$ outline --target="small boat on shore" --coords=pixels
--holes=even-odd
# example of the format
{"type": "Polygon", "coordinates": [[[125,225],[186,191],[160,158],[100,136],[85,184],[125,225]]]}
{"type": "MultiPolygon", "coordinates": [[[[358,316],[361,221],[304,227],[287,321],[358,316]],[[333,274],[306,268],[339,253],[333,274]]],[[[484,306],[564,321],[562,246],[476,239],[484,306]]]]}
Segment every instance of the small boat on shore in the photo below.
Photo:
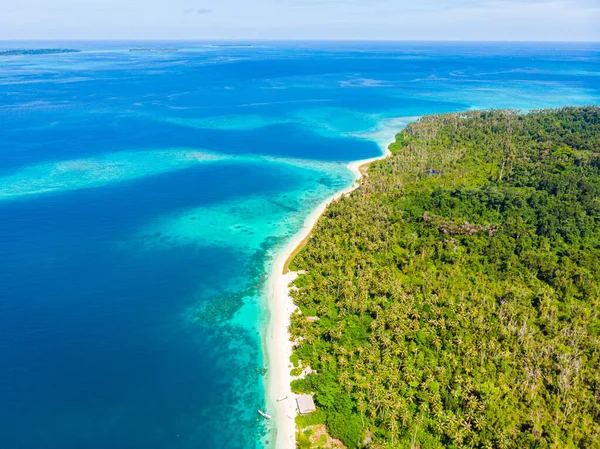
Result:
{"type": "Polygon", "coordinates": [[[285,397],[281,397],[276,400],[276,402],[280,402],[289,398],[289,396],[283,396],[285,397]]]}
{"type": "Polygon", "coordinates": [[[272,417],[266,413],[260,410],[258,410],[258,413],[263,417],[269,420],[272,420],[272,417]]]}

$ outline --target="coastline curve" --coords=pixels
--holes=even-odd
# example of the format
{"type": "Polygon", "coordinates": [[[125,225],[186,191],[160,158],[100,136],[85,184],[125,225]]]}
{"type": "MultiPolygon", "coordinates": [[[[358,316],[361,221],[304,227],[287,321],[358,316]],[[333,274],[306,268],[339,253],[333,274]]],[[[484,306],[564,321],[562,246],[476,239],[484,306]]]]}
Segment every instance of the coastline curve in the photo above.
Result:
{"type": "Polygon", "coordinates": [[[274,449],[296,449],[296,430],[295,419],[297,413],[293,394],[291,390],[290,357],[292,353],[292,344],[289,333],[290,318],[296,307],[289,293],[289,285],[298,274],[293,272],[285,272],[288,261],[306,241],[315,225],[329,204],[359,187],[360,181],[366,173],[366,167],[373,162],[387,157],[391,154],[388,147],[394,140],[385,143],[379,142],[383,153],[377,157],[350,162],[346,167],[355,175],[351,185],[331,196],[321,203],[305,220],[302,229],[275,255],[265,289],[269,315],[265,343],[265,352],[268,368],[265,389],[268,410],[274,413],[274,449]]]}

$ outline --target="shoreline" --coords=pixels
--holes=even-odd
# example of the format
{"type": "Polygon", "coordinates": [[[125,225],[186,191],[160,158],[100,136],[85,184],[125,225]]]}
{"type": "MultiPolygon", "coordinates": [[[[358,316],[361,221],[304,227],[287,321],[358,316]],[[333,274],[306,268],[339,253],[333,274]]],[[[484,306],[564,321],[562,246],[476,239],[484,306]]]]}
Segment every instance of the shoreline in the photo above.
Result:
{"type": "Polygon", "coordinates": [[[274,260],[267,284],[266,293],[269,312],[269,319],[266,336],[266,350],[268,365],[268,373],[265,391],[267,402],[267,409],[274,414],[273,420],[275,429],[274,449],[296,449],[296,428],[295,423],[296,409],[294,396],[291,391],[291,366],[290,357],[292,353],[292,344],[288,330],[291,315],[296,308],[289,294],[289,285],[296,277],[297,273],[287,271],[289,260],[307,240],[313,228],[329,204],[359,187],[359,182],[367,171],[362,168],[375,161],[386,158],[391,154],[388,148],[393,141],[387,143],[379,142],[382,149],[382,155],[372,158],[351,162],[346,166],[354,175],[354,180],[351,185],[326,199],[305,219],[302,229],[280,250],[274,260]],[[287,398],[278,402],[278,398],[287,398]]]}

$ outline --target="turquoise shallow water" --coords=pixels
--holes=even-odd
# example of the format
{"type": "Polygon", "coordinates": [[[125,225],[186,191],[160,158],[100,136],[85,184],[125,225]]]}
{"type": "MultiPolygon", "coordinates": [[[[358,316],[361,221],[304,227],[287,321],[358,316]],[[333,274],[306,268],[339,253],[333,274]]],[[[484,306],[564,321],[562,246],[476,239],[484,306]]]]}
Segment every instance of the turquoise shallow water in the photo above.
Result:
{"type": "MultiPolygon", "coordinates": [[[[262,337],[268,318],[262,290],[272,256],[302,225],[305,217],[324,199],[353,182],[345,163],[378,155],[383,144],[416,115],[490,107],[538,108],[600,103],[600,47],[595,44],[271,43],[244,44],[190,43],[69,42],[44,46],[79,48],[83,52],[57,55],[0,57],[0,405],[2,448],[77,448],[257,448],[270,445],[269,429],[255,411],[265,406],[262,337]],[[178,47],[178,52],[128,52],[137,47],[178,47]]],[[[0,49],[39,46],[35,43],[0,43],[0,49]]]]}

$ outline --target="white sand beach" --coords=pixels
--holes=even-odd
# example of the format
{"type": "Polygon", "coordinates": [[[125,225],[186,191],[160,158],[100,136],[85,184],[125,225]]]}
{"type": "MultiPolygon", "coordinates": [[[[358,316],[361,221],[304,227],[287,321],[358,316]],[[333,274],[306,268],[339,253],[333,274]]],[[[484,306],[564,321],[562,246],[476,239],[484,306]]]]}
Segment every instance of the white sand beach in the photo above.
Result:
{"type": "Polygon", "coordinates": [[[267,398],[269,411],[273,412],[276,429],[275,449],[296,449],[295,427],[296,407],[295,399],[290,386],[292,379],[290,372],[292,368],[290,358],[292,351],[292,346],[288,330],[292,313],[296,308],[289,294],[289,285],[298,274],[293,272],[283,273],[287,260],[310,233],[315,224],[330,203],[343,195],[352,191],[358,187],[357,181],[362,177],[360,167],[376,160],[389,156],[388,143],[382,145],[383,154],[375,158],[352,162],[347,166],[355,174],[355,181],[352,185],[329,198],[310,214],[305,221],[302,229],[283,249],[275,259],[267,286],[268,303],[270,312],[270,317],[266,339],[268,359],[267,398]]]}

